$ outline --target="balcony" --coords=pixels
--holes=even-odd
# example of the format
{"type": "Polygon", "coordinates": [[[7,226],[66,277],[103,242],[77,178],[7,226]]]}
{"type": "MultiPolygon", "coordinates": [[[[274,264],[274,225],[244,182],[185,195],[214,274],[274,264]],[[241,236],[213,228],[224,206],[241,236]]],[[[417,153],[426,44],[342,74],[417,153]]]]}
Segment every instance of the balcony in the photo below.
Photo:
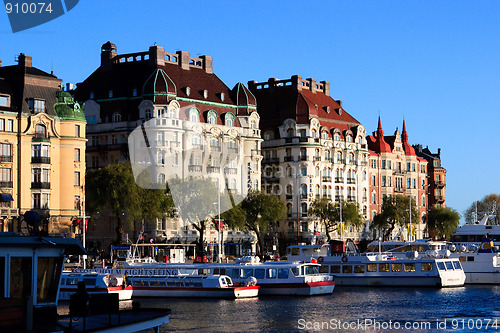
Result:
{"type": "Polygon", "coordinates": [[[306,194],[302,194],[301,193],[300,198],[304,200],[308,198],[308,195],[306,194]]]}
{"type": "Polygon", "coordinates": [[[263,164],[278,164],[279,162],[279,158],[264,158],[262,161],[263,164]]]}
{"type": "Polygon", "coordinates": [[[332,181],[332,177],[330,176],[323,176],[322,179],[323,182],[330,182],[332,181]]]}
{"type": "Polygon", "coordinates": [[[207,173],[219,173],[220,171],[220,167],[212,166],[207,166],[207,173]]]}
{"type": "Polygon", "coordinates": [[[347,184],[356,184],[356,182],[355,178],[347,178],[347,184]]]}
{"type": "Polygon", "coordinates": [[[313,161],[318,162],[316,161],[321,161],[321,156],[314,156],[313,159],[313,161]]]}
{"type": "Polygon", "coordinates": [[[287,200],[291,200],[293,197],[293,195],[291,194],[286,194],[286,198],[287,200]]]}
{"type": "Polygon", "coordinates": [[[335,201],[336,201],[340,202],[342,198],[340,195],[335,195],[335,201]]]}
{"type": "Polygon", "coordinates": [[[170,146],[173,147],[180,147],[180,142],[174,141],[170,141],[170,146]]]}
{"type": "Polygon", "coordinates": [[[307,161],[308,160],[308,156],[306,155],[301,155],[300,157],[299,155],[299,160],[302,161],[307,161]]]}
{"type": "Polygon", "coordinates": [[[288,137],[289,138],[285,138],[285,143],[292,143],[292,138],[288,137]]]}
{"type": "Polygon", "coordinates": [[[50,161],[51,163],[50,157],[40,156],[32,156],[31,161],[31,163],[50,164],[50,161]]]}
{"type": "Polygon", "coordinates": [[[284,162],[290,162],[294,161],[294,160],[293,156],[285,156],[284,158],[284,162]]]}
{"type": "Polygon", "coordinates": [[[50,142],[50,140],[45,133],[35,133],[32,138],[32,142],[50,142]]]}
{"type": "Polygon", "coordinates": [[[50,182],[32,182],[31,185],[31,189],[50,189],[50,182]]]}
{"type": "Polygon", "coordinates": [[[343,183],[344,182],[343,177],[335,177],[335,183],[343,183]]]}
{"type": "Polygon", "coordinates": [[[263,176],[262,178],[262,182],[265,183],[279,183],[280,179],[279,177],[269,176],[263,176]]]}
{"type": "Polygon", "coordinates": [[[202,172],[202,166],[200,165],[188,165],[188,171],[191,172],[202,172]]]}
{"type": "Polygon", "coordinates": [[[349,195],[347,197],[347,201],[350,202],[354,202],[356,200],[355,196],[349,195]]]}
{"type": "Polygon", "coordinates": [[[405,192],[405,188],[401,187],[395,187],[394,190],[394,192],[400,193],[404,193],[405,192]]]}
{"type": "Polygon", "coordinates": [[[0,181],[0,188],[13,188],[13,182],[11,181],[0,181]]]}
{"type": "MultiPolygon", "coordinates": [[[[213,151],[220,152],[221,150],[221,146],[215,145],[211,145],[210,147],[211,151],[213,151]]],[[[253,151],[252,152],[253,154],[253,151]]]]}
{"type": "Polygon", "coordinates": [[[443,203],[445,201],[445,197],[441,195],[439,195],[435,196],[435,198],[436,202],[441,203],[443,203]]]}
{"type": "Polygon", "coordinates": [[[436,182],[435,181],[436,187],[441,188],[445,186],[445,182],[441,181],[437,181],[436,182]]]}
{"type": "Polygon", "coordinates": [[[308,142],[308,138],[306,137],[299,137],[299,142],[308,142]]]}
{"type": "Polygon", "coordinates": [[[237,168],[235,168],[225,167],[224,169],[224,173],[227,174],[237,174],[237,168]]]}
{"type": "Polygon", "coordinates": [[[0,162],[3,163],[8,162],[12,162],[13,157],[11,156],[7,156],[3,155],[1,156],[0,157],[0,162]]]}

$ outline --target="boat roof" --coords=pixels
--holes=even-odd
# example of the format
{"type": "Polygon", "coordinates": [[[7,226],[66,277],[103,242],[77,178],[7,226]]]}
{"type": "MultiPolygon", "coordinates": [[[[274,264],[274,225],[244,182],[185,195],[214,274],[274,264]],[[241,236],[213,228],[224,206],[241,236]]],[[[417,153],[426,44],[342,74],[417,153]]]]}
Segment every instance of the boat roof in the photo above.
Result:
{"type": "Polygon", "coordinates": [[[455,233],[455,235],[467,234],[483,234],[483,235],[487,233],[500,233],[500,225],[495,225],[473,224],[465,224],[457,229],[455,233]]]}
{"type": "Polygon", "coordinates": [[[64,248],[66,254],[82,255],[87,253],[78,239],[57,237],[43,237],[21,236],[15,233],[9,232],[0,232],[0,249],[18,247],[25,247],[37,248],[41,247],[56,248],[64,248]]]}

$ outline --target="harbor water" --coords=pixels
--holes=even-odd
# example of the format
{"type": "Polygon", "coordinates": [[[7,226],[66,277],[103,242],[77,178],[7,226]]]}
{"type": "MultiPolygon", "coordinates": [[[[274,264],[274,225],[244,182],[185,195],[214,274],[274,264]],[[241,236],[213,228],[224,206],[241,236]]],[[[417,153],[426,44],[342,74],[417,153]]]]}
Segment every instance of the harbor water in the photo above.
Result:
{"type": "Polygon", "coordinates": [[[161,332],[288,332],[318,332],[322,331],[343,332],[500,332],[500,286],[466,286],[468,287],[435,289],[431,288],[379,288],[337,287],[332,295],[309,297],[262,297],[258,299],[223,300],[199,299],[138,299],[142,307],[162,307],[171,309],[170,323],[161,328],[161,332]]]}

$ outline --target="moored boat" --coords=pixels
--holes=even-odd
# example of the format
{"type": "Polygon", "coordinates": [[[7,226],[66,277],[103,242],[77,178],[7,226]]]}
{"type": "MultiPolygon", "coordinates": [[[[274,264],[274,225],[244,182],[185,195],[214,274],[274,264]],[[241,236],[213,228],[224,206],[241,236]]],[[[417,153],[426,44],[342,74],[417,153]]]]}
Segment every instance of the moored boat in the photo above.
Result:
{"type": "Polygon", "coordinates": [[[115,293],[119,295],[119,300],[131,300],[133,290],[132,286],[128,285],[123,275],[114,275],[93,273],[81,274],[83,273],[63,272],[60,285],[59,296],[59,300],[69,300],[71,295],[77,291],[78,282],[82,281],[85,283],[86,289],[89,295],[98,294],[111,294],[115,293]]]}
{"type": "Polygon", "coordinates": [[[185,297],[208,298],[224,298],[228,299],[247,298],[258,297],[259,286],[256,286],[256,280],[250,280],[244,285],[239,283],[234,284],[229,276],[223,275],[210,276],[204,275],[176,275],[172,276],[133,276],[128,278],[134,289],[133,294],[134,297],[185,297]]]}

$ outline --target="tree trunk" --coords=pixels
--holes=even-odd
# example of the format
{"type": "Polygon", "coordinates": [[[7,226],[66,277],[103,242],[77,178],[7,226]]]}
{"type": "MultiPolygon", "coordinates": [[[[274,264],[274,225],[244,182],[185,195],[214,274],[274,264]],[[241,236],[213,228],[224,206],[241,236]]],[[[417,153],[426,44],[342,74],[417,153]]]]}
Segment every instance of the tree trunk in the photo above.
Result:
{"type": "Polygon", "coordinates": [[[257,239],[257,244],[256,253],[261,259],[265,256],[263,255],[264,241],[261,233],[256,227],[253,231],[256,233],[257,239]]]}
{"type": "Polygon", "coordinates": [[[198,226],[195,224],[193,224],[193,227],[199,232],[199,236],[198,240],[196,244],[196,251],[195,256],[203,256],[204,252],[204,232],[206,228],[205,223],[205,221],[200,221],[200,226],[198,226]]]}
{"type": "Polygon", "coordinates": [[[328,223],[327,225],[326,221],[323,221],[323,223],[325,226],[326,233],[327,239],[327,243],[330,244],[331,240],[330,231],[328,227],[328,223]]]}
{"type": "Polygon", "coordinates": [[[116,236],[115,244],[120,244],[121,242],[122,232],[123,234],[122,222],[121,218],[118,216],[116,216],[117,223],[115,228],[116,236]]]}

